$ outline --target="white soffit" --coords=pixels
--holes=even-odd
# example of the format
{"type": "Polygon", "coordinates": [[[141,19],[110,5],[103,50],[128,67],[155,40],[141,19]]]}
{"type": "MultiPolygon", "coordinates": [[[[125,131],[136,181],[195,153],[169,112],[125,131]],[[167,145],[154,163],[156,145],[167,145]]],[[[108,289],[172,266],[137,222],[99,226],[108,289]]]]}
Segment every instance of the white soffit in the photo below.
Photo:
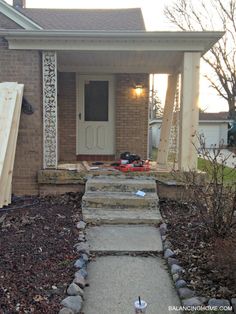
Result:
{"type": "Polygon", "coordinates": [[[96,73],[125,73],[128,69],[130,73],[172,73],[177,71],[182,61],[183,56],[183,52],[177,51],[167,51],[169,52],[161,51],[98,51],[94,52],[86,51],[58,51],[57,55],[58,57],[58,67],[59,71],[64,72],[96,73]]]}

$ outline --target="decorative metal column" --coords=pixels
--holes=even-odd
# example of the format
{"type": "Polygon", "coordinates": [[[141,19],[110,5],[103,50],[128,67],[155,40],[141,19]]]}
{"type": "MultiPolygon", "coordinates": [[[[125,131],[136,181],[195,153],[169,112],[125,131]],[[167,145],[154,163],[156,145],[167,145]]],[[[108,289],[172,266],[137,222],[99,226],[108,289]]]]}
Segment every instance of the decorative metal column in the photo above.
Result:
{"type": "Polygon", "coordinates": [[[58,157],[57,150],[57,56],[56,52],[52,51],[44,51],[42,55],[43,73],[43,132],[44,136],[43,139],[44,169],[48,168],[55,169],[57,168],[58,157]]]}

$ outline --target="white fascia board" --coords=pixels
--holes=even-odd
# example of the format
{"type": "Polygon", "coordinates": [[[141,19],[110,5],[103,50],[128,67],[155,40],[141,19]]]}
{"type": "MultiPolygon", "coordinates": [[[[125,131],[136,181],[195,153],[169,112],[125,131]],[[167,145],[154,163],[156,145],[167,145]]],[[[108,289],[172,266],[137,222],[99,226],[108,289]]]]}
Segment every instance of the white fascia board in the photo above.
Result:
{"type": "Polygon", "coordinates": [[[0,35],[4,36],[8,40],[10,49],[24,49],[47,50],[51,49],[58,50],[104,51],[111,50],[122,51],[136,50],[143,51],[188,51],[190,52],[197,51],[203,54],[219,40],[224,34],[224,32],[101,32],[58,31],[9,31],[3,30],[5,31],[0,31],[0,35]]]}
{"type": "Polygon", "coordinates": [[[37,24],[17,10],[2,0],[0,0],[0,12],[13,21],[17,24],[22,27],[26,30],[42,30],[42,27],[37,24]]]}

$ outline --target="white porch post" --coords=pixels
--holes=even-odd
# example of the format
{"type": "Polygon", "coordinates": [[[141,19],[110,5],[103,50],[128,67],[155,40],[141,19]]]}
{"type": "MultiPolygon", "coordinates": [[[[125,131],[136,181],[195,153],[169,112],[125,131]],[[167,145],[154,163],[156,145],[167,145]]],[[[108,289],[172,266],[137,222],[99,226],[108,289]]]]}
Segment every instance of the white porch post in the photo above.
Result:
{"type": "Polygon", "coordinates": [[[170,140],[171,128],[173,116],[175,97],[177,82],[178,75],[176,74],[174,75],[169,75],[168,78],[168,85],[167,89],[166,96],[164,111],[162,122],[160,138],[160,143],[158,148],[157,163],[158,167],[165,168],[167,167],[167,163],[169,147],[170,140]]]}
{"type": "Polygon", "coordinates": [[[43,75],[43,136],[43,157],[44,163],[43,165],[44,169],[49,168],[56,169],[58,160],[57,147],[57,84],[57,55],[55,51],[44,51],[42,55],[43,75]]]}
{"type": "Polygon", "coordinates": [[[195,147],[193,146],[197,144],[197,140],[196,133],[198,128],[199,112],[198,104],[199,92],[199,83],[200,61],[201,54],[198,52],[191,53],[187,51],[184,55],[182,75],[182,99],[180,109],[180,123],[179,146],[179,153],[178,164],[179,170],[185,171],[197,169],[197,152],[195,147]]]}

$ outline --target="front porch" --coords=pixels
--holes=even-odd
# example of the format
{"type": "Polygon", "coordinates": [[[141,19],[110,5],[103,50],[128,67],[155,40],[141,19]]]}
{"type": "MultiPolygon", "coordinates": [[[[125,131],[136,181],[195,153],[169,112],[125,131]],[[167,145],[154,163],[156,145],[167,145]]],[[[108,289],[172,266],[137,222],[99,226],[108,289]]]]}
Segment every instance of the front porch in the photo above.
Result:
{"type": "MultiPolygon", "coordinates": [[[[57,169],[59,162],[73,162],[77,160],[111,160],[119,157],[121,152],[130,151],[140,155],[142,159],[147,159],[148,153],[149,74],[151,69],[157,73],[169,73],[169,78],[161,140],[158,157],[158,165],[167,170],[167,158],[177,84],[181,81],[181,109],[178,139],[178,162],[179,169],[196,169],[196,156],[193,145],[198,116],[199,71],[200,53],[192,53],[178,52],[166,61],[162,53],[156,52],[146,68],[146,74],[139,72],[140,54],[132,52],[133,58],[128,65],[128,54],[123,52],[108,54],[107,64],[112,72],[106,74],[102,73],[108,68],[98,52],[91,54],[84,61],[87,65],[85,74],[78,72],[81,65],[81,52],[74,53],[70,51],[48,52],[44,51],[43,56],[43,62],[44,124],[44,168],[57,169]],[[122,62],[127,68],[127,73],[114,73],[122,69],[117,65],[111,70],[109,55],[114,57],[123,56],[122,62]],[[94,67],[94,63],[102,63],[99,74],[89,74],[94,67]],[[136,86],[141,87],[141,92],[136,95],[136,86]],[[73,64],[74,72],[71,72],[71,60],[73,64]],[[52,98],[51,91],[56,91],[52,98]],[[185,120],[187,114],[189,118],[185,120]]],[[[145,53],[141,56],[147,62],[149,54],[145,53]]]]}
{"type": "MultiPolygon", "coordinates": [[[[24,156],[34,151],[33,163],[37,158],[37,162],[24,179],[27,184],[26,188],[21,189],[22,175],[17,168],[14,192],[26,194],[33,184],[34,193],[39,192],[35,174],[39,169],[57,171],[60,163],[70,162],[75,163],[79,160],[108,160],[118,158],[121,152],[128,151],[138,154],[143,159],[148,158],[148,110],[149,94],[148,77],[150,73],[168,74],[169,78],[161,138],[157,163],[164,171],[168,170],[167,165],[167,159],[169,148],[170,129],[172,121],[177,82],[180,81],[180,116],[178,128],[178,170],[196,169],[197,158],[194,144],[198,121],[199,68],[201,56],[224,34],[220,32],[145,32],[82,31],[42,30],[38,31],[16,30],[5,30],[1,32],[8,44],[7,52],[12,58],[13,65],[17,64],[18,54],[24,55],[28,50],[33,55],[37,64],[35,78],[29,70],[33,67],[26,62],[23,68],[27,78],[27,83],[33,76],[34,89],[27,91],[27,97],[37,92],[38,96],[35,102],[35,113],[32,120],[31,127],[34,131],[34,125],[38,124],[36,135],[37,140],[31,141],[32,146],[38,145],[35,151],[27,146],[26,151],[21,143],[20,147],[19,170],[26,160],[24,156]],[[87,113],[86,95],[95,95],[86,85],[98,82],[109,81],[105,88],[109,100],[103,110],[93,111],[93,105],[87,113]],[[104,152],[97,150],[104,147],[106,143],[110,143],[104,152]],[[109,125],[108,130],[103,129],[106,121],[109,125]],[[39,65],[43,68],[41,81],[39,65]],[[142,93],[135,94],[138,86],[142,93]],[[95,122],[92,127],[85,123],[95,122]],[[97,151],[87,152],[94,149],[95,142],[97,151]],[[109,98],[113,93],[113,102],[109,98]],[[107,141],[107,135],[112,141],[107,141]]],[[[24,126],[27,136],[32,136],[27,127],[30,120],[24,119],[24,126]]],[[[25,140],[23,133],[20,139],[25,140]]]]}

